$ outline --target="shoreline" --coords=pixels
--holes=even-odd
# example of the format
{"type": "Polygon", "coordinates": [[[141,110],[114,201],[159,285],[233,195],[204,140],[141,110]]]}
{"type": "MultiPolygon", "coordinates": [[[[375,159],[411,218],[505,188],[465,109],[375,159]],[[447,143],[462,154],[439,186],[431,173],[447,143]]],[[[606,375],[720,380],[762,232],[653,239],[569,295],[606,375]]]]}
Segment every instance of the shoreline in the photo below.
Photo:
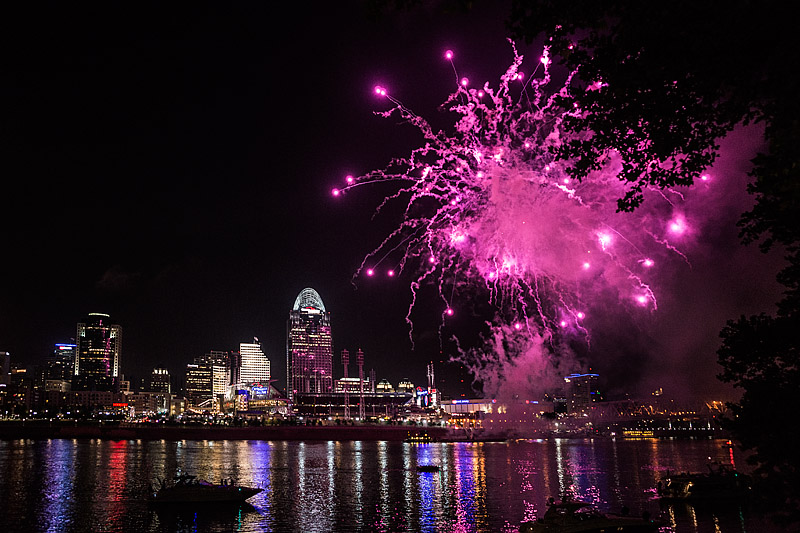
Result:
{"type": "Polygon", "coordinates": [[[433,426],[429,427],[396,426],[388,425],[328,426],[247,426],[243,427],[174,425],[120,424],[31,421],[0,422],[0,440],[27,439],[99,439],[122,440],[229,440],[328,441],[332,440],[349,441],[365,440],[370,441],[402,441],[414,436],[428,435],[432,441],[446,441],[465,440],[449,428],[433,426]]]}
{"type": "Polygon", "coordinates": [[[702,430],[694,431],[656,431],[648,435],[564,434],[549,432],[536,432],[524,435],[475,432],[471,439],[461,430],[438,426],[364,425],[342,426],[336,425],[314,426],[297,425],[232,427],[227,426],[177,425],[153,424],[72,422],[56,421],[26,421],[0,421],[0,440],[33,439],[90,439],[125,440],[161,440],[172,441],[195,440],[331,441],[386,441],[401,442],[410,439],[414,443],[437,442],[501,442],[509,440],[519,440],[560,438],[569,439],[610,439],[621,438],[627,440],[674,438],[724,439],[730,437],[723,432],[702,430]]]}

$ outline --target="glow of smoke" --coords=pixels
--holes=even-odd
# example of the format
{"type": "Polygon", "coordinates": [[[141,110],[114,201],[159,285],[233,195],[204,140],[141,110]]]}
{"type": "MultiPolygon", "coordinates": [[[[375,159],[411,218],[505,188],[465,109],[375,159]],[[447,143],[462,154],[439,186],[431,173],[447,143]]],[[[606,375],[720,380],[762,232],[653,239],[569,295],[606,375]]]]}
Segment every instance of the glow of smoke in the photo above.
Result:
{"type": "Polygon", "coordinates": [[[676,235],[680,235],[684,234],[687,230],[686,221],[681,217],[677,217],[670,221],[668,227],[670,232],[676,235]]]}
{"type": "MultiPolygon", "coordinates": [[[[405,206],[402,223],[365,257],[354,278],[364,271],[370,277],[379,263],[389,260],[399,273],[410,271],[412,300],[406,317],[413,335],[412,316],[418,289],[427,282],[438,288],[445,316],[453,316],[460,288],[483,289],[496,314],[490,325],[492,347],[506,341],[503,353],[512,358],[534,353],[546,358],[542,346],[549,346],[550,353],[564,353],[560,347],[570,335],[589,335],[581,323],[586,317],[584,310],[595,295],[612,286],[618,294],[634,294],[633,305],[651,310],[658,308],[655,293],[634,267],[651,267],[656,250],[673,250],[686,259],[673,245],[656,236],[665,223],[672,234],[683,234],[687,229],[684,217],[669,218],[679,200],[670,200],[660,191],[646,191],[647,201],[633,213],[622,215],[616,212],[617,199],[625,195],[627,185],[616,178],[623,164],[618,153],[608,153],[606,166],[580,181],[570,179],[551,155],[572,135],[559,128],[563,116],[581,117],[580,109],[559,107],[557,97],[577,90],[600,90],[602,83],[583,89],[571,85],[571,76],[564,87],[551,88],[549,52],[546,48],[525,84],[515,92],[511,82],[522,79],[519,68],[524,59],[513,46],[514,60],[495,87],[469,88],[469,79],[458,76],[451,49],[443,54],[455,71],[456,88],[443,105],[458,116],[452,132],[437,131],[378,85],[374,94],[388,99],[393,106],[376,114],[385,118],[396,117],[417,127],[424,139],[420,147],[386,167],[354,178],[343,190],[386,181],[398,184],[397,191],[383,200],[378,209],[395,200],[405,206]],[[590,262],[585,260],[586,252],[598,247],[604,252],[590,262]],[[592,276],[579,275],[575,263],[599,273],[592,276]]],[[[490,353],[477,349],[461,351],[464,357],[486,360],[490,353]]],[[[476,372],[486,365],[471,365],[476,372]]]]}

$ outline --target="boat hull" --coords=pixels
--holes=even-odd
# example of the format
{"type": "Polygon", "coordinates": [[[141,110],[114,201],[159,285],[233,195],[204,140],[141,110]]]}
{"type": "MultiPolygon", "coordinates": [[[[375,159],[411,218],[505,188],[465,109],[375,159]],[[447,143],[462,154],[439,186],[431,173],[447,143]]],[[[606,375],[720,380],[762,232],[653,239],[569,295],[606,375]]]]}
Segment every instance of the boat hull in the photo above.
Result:
{"type": "Polygon", "coordinates": [[[174,487],[162,489],[155,493],[151,501],[156,504],[169,503],[199,503],[206,502],[229,503],[242,502],[263,491],[259,488],[235,486],[214,486],[210,487],[174,487]]]}

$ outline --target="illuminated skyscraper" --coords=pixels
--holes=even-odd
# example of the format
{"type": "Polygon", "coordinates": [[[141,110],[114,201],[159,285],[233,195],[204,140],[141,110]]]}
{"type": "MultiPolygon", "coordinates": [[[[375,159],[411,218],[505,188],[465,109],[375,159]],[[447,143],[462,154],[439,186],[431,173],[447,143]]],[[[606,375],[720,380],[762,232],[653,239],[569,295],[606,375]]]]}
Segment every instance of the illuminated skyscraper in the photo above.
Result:
{"type": "Polygon", "coordinates": [[[188,406],[195,408],[202,408],[209,409],[213,408],[213,371],[210,365],[195,362],[187,364],[185,378],[186,382],[185,391],[188,406]]]}
{"type": "Polygon", "coordinates": [[[150,382],[148,390],[154,392],[171,393],[171,378],[168,369],[161,365],[157,366],[159,367],[154,368],[151,374],[150,382]]]}
{"type": "Polygon", "coordinates": [[[75,368],[75,376],[73,380],[72,390],[85,390],[112,391],[117,387],[120,375],[121,353],[121,325],[111,324],[110,315],[99,313],[90,313],[85,321],[77,324],[75,368]]]}
{"type": "Polygon", "coordinates": [[[331,331],[330,313],[326,311],[320,295],[312,288],[304,288],[296,299],[287,324],[287,395],[292,402],[296,393],[322,393],[331,392],[333,388],[333,347],[331,331]]]}
{"type": "Polygon", "coordinates": [[[57,343],[52,354],[47,360],[46,379],[51,380],[72,381],[76,356],[76,350],[77,346],[75,344],[57,343]]]}
{"type": "Polygon", "coordinates": [[[244,384],[251,385],[254,383],[259,383],[268,388],[270,377],[270,362],[262,351],[261,346],[255,338],[253,343],[240,343],[240,357],[241,363],[239,375],[239,382],[244,384]]]}

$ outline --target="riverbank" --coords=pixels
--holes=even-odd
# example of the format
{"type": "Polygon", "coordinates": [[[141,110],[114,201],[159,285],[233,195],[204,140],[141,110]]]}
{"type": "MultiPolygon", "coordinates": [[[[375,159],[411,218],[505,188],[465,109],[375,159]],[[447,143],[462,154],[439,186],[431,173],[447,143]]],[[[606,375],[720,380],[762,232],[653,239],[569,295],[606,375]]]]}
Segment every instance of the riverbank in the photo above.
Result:
{"type": "Polygon", "coordinates": [[[0,439],[96,439],[127,440],[254,440],[309,441],[402,441],[415,436],[426,436],[435,441],[465,440],[463,432],[458,434],[445,427],[421,427],[396,425],[310,426],[301,425],[236,427],[204,425],[131,424],[125,423],[95,423],[48,421],[0,421],[0,439]]]}

